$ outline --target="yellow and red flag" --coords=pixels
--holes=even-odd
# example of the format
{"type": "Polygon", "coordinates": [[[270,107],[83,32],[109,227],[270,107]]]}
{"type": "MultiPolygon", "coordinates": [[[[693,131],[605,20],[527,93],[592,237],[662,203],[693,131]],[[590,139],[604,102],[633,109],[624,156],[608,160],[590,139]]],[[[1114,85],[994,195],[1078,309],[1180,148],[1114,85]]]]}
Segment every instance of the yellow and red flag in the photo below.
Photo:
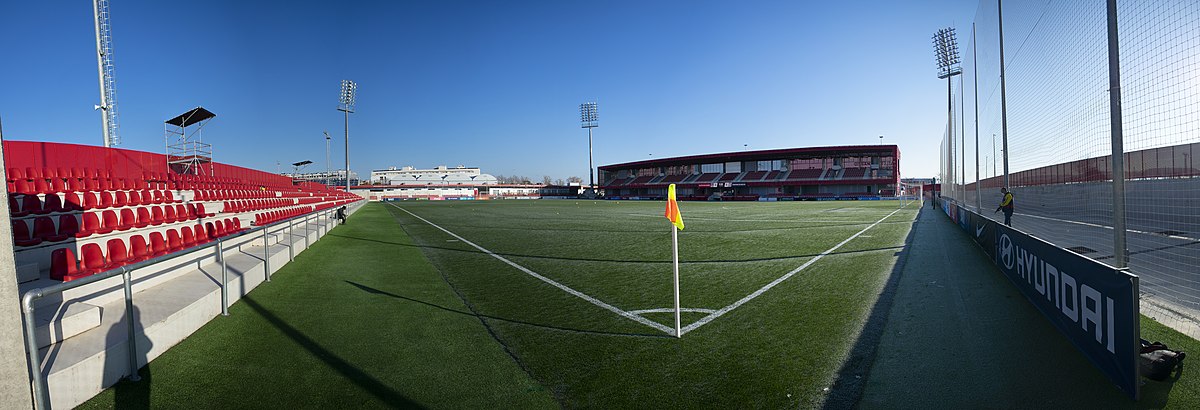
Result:
{"type": "Polygon", "coordinates": [[[684,230],[684,223],[678,205],[676,198],[676,191],[675,184],[669,184],[667,203],[665,213],[666,218],[680,230],[684,230]]]}

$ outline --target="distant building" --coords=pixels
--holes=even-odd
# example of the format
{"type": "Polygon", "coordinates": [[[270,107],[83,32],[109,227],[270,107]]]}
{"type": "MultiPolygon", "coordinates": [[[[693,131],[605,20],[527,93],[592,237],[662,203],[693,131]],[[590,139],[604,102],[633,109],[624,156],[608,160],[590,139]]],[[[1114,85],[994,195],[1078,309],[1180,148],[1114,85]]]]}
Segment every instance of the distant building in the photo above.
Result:
{"type": "Polygon", "coordinates": [[[481,173],[480,168],[459,166],[452,168],[442,165],[431,169],[416,169],[410,166],[406,166],[398,169],[394,167],[381,170],[373,170],[371,174],[371,183],[387,185],[406,185],[473,186],[494,185],[498,184],[497,178],[489,174],[481,173]]]}
{"type": "MultiPolygon", "coordinates": [[[[332,171],[326,171],[302,173],[283,173],[282,175],[293,178],[293,180],[314,182],[330,186],[344,186],[347,184],[346,177],[346,170],[334,170],[332,171]]],[[[356,172],[350,170],[350,185],[358,185],[360,181],[356,172]]]]}

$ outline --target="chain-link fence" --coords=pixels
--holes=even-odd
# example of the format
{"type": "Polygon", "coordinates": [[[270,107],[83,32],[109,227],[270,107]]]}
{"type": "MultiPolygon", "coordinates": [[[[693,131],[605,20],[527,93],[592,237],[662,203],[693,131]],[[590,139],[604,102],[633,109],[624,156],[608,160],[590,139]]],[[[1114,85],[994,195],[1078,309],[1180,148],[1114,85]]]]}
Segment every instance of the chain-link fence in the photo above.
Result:
{"type": "MultiPolygon", "coordinates": [[[[954,92],[942,145],[941,177],[944,195],[990,216],[1002,198],[998,188],[1007,186],[1014,192],[1016,208],[1012,226],[1093,259],[1117,265],[1114,204],[1109,36],[1106,2],[1090,0],[1007,1],[983,0],[971,27],[957,28],[962,41],[962,75],[950,79],[954,92]]],[[[1141,307],[1143,314],[1200,339],[1200,167],[1194,156],[1200,153],[1200,2],[1180,0],[1120,0],[1116,6],[1120,85],[1127,259],[1130,270],[1141,277],[1141,307]]]]}

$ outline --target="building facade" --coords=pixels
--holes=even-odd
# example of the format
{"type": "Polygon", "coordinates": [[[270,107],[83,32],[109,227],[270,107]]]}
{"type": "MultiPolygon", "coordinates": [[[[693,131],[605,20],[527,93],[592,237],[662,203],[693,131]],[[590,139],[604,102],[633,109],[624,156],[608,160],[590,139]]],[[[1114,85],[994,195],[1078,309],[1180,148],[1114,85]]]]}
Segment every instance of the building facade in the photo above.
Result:
{"type": "Polygon", "coordinates": [[[677,195],[682,199],[701,200],[705,199],[744,200],[774,199],[785,200],[864,198],[896,195],[900,183],[899,166],[900,153],[897,145],[876,145],[872,146],[834,146],[734,152],[647,160],[599,167],[599,177],[604,196],[608,198],[664,198],[669,184],[677,184],[677,195]]]}
{"type": "Polygon", "coordinates": [[[371,174],[371,183],[387,185],[495,185],[498,181],[493,175],[481,173],[480,168],[459,166],[452,168],[442,165],[431,169],[416,169],[410,166],[400,168],[392,167],[381,170],[373,170],[371,174]]]}

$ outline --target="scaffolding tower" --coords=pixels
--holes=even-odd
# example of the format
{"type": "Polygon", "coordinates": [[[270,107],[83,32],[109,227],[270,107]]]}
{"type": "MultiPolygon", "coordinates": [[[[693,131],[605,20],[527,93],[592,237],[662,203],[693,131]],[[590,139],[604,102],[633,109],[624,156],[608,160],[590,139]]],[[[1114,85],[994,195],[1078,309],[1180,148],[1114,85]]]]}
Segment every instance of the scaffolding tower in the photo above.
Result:
{"type": "Polygon", "coordinates": [[[197,107],[165,122],[164,133],[166,145],[167,168],[178,174],[185,175],[212,175],[212,145],[203,142],[203,127],[216,115],[202,107],[197,107]]]}

